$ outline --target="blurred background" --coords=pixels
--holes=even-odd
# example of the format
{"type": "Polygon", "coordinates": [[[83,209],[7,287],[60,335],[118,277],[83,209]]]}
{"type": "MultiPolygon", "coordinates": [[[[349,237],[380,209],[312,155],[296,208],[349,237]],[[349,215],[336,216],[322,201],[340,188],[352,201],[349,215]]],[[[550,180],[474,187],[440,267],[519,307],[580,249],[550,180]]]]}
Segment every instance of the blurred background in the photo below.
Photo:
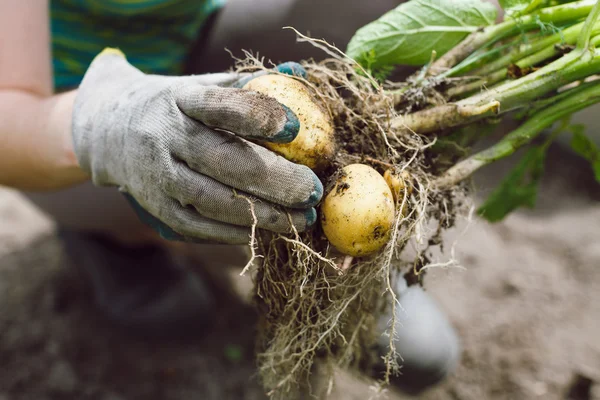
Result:
{"type": "MultiPolygon", "coordinates": [[[[552,146],[535,210],[519,210],[501,223],[489,224],[479,219],[463,223],[447,235],[448,244],[456,242],[456,255],[461,267],[430,270],[424,286],[439,302],[460,334],[464,350],[459,368],[447,381],[423,395],[420,399],[509,400],[549,399],[600,400],[600,189],[588,164],[570,152],[567,145],[552,146]]],[[[244,302],[250,283],[232,266],[222,266],[218,279],[232,282],[237,293],[231,293],[231,304],[206,340],[183,343],[167,343],[128,337],[105,326],[103,320],[95,315],[77,276],[68,268],[51,221],[15,192],[0,187],[0,400],[96,399],[100,400],[159,399],[266,399],[254,375],[252,317],[244,302]]],[[[324,56],[307,43],[297,44],[294,32],[280,28],[289,25],[315,38],[322,38],[342,49],[355,30],[401,3],[389,0],[232,0],[214,22],[214,32],[193,55],[190,70],[197,73],[219,71],[231,67],[231,58],[225,47],[239,57],[243,48],[275,62],[324,56]]],[[[341,370],[331,399],[367,399],[371,395],[370,382],[341,370]]],[[[481,203],[519,156],[484,169],[475,176],[475,202],[481,203]]],[[[577,118],[588,125],[587,132],[596,136],[596,108],[579,113],[577,118]]],[[[387,398],[399,400],[407,397],[391,392],[387,398]]]]}

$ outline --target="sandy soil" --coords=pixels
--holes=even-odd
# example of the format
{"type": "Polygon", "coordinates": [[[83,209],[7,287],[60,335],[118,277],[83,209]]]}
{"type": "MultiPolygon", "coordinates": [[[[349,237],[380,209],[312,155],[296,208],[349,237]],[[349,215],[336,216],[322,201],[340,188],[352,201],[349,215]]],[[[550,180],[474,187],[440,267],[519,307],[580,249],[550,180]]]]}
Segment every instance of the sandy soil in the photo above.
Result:
{"type": "MultiPolygon", "coordinates": [[[[449,314],[462,339],[464,352],[459,369],[444,383],[420,397],[426,400],[451,399],[509,399],[513,400],[546,399],[600,400],[600,229],[599,185],[594,184],[586,167],[576,163],[563,153],[555,152],[550,161],[538,208],[534,211],[522,211],[493,226],[477,220],[459,240],[456,254],[464,268],[431,270],[426,281],[427,288],[449,314]]],[[[253,376],[252,337],[248,312],[241,303],[223,312],[223,318],[208,338],[196,343],[163,343],[129,337],[113,330],[98,317],[88,303],[83,287],[66,260],[59,243],[54,236],[52,223],[11,190],[0,190],[0,400],[96,399],[100,400],[153,399],[265,399],[253,376]]],[[[366,399],[370,396],[369,383],[340,372],[333,399],[366,399]]],[[[476,178],[482,194],[497,181],[505,164],[501,164],[476,178]]],[[[462,228],[449,234],[449,241],[459,237],[462,228]]],[[[400,395],[390,392],[389,399],[401,399],[400,395]]]]}

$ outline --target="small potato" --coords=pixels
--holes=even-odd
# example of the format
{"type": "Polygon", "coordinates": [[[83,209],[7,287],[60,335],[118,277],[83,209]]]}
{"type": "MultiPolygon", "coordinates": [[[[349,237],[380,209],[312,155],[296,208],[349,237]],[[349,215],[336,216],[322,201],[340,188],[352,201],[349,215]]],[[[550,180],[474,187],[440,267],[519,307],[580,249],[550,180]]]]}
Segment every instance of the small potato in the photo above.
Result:
{"type": "Polygon", "coordinates": [[[249,81],[243,88],[265,94],[274,98],[292,110],[298,118],[300,123],[299,135],[290,143],[262,143],[265,147],[279,154],[293,162],[305,165],[314,170],[319,170],[327,165],[328,160],[332,159],[335,152],[334,127],[329,115],[319,106],[304,84],[293,78],[274,74],[259,76],[249,81]]]}
{"type": "Polygon", "coordinates": [[[352,164],[343,168],[341,175],[332,189],[326,196],[321,207],[321,224],[326,237],[335,248],[346,255],[355,256],[364,256],[372,254],[380,249],[388,242],[395,215],[395,207],[392,192],[385,180],[375,169],[363,164],[352,164]]]}
{"type": "Polygon", "coordinates": [[[412,186],[410,183],[410,176],[407,171],[403,171],[399,173],[393,169],[389,169],[385,171],[383,176],[385,180],[391,189],[396,202],[400,197],[404,195],[406,189],[406,195],[410,195],[412,192],[412,186]]]}

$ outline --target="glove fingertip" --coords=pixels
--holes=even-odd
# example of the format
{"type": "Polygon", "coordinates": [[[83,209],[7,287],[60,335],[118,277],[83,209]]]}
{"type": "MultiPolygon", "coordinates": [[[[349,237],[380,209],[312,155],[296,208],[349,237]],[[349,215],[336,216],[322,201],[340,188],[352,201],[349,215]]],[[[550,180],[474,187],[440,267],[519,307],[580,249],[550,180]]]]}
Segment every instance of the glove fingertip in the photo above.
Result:
{"type": "Polygon", "coordinates": [[[188,239],[182,235],[176,232],[157,218],[144,209],[131,195],[127,193],[123,193],[123,194],[130,204],[134,210],[139,219],[145,224],[152,228],[159,234],[161,238],[171,241],[188,241],[188,239]]]}
{"type": "MultiPolygon", "coordinates": [[[[275,71],[283,74],[305,78],[308,76],[306,69],[303,66],[296,62],[285,62],[277,65],[274,69],[275,71]]],[[[240,79],[232,85],[235,88],[242,88],[250,81],[258,77],[266,75],[271,72],[265,70],[261,70],[261,71],[253,73],[245,77],[240,79]]]]}
{"type": "MultiPolygon", "coordinates": [[[[319,179],[314,173],[314,172],[306,167],[312,176],[313,183],[313,187],[307,199],[303,201],[292,206],[294,208],[300,208],[304,209],[305,208],[315,207],[321,200],[323,196],[324,192],[324,188],[322,183],[319,179]]],[[[316,214],[315,217],[316,220],[316,214]]]]}
{"type": "Polygon", "coordinates": [[[282,130],[274,135],[268,140],[275,143],[290,143],[296,138],[299,133],[300,129],[300,122],[298,118],[294,112],[286,106],[281,104],[285,112],[286,116],[286,121],[282,130]]]}
{"type": "Polygon", "coordinates": [[[303,66],[296,62],[286,62],[280,64],[276,66],[276,70],[281,73],[289,75],[294,76],[305,78],[307,77],[307,72],[303,66]]]}
{"type": "Polygon", "coordinates": [[[99,60],[104,57],[106,57],[115,56],[124,60],[126,60],[126,55],[120,49],[116,48],[106,47],[101,52],[96,55],[92,61],[92,63],[95,61],[99,60]]]}
{"type": "Polygon", "coordinates": [[[314,206],[319,203],[322,198],[324,192],[324,188],[322,183],[317,176],[313,173],[314,189],[310,196],[309,197],[307,205],[314,206]]]}
{"type": "Polygon", "coordinates": [[[306,210],[304,214],[306,219],[306,226],[309,227],[313,226],[317,220],[317,212],[315,208],[314,207],[306,210]]]}

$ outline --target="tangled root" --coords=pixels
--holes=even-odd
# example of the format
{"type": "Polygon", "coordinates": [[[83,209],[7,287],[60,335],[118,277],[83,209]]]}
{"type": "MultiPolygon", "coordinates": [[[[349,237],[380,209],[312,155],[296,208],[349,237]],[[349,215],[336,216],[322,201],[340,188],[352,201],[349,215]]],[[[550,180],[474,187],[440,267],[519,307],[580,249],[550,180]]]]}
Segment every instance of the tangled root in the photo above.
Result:
{"type": "MultiPolygon", "coordinates": [[[[415,105],[407,101],[399,102],[388,85],[378,83],[365,71],[331,45],[299,35],[328,53],[331,57],[319,62],[309,60],[302,63],[308,73],[307,79],[300,78],[323,104],[333,119],[338,148],[337,156],[326,170],[318,173],[327,190],[332,184],[337,171],[343,166],[358,162],[368,164],[380,172],[392,168],[410,173],[412,191],[397,197],[396,218],[391,237],[384,249],[372,256],[352,259],[339,254],[329,244],[319,226],[303,233],[279,234],[258,230],[252,244],[254,259],[255,302],[260,315],[258,347],[258,357],[260,377],[272,398],[294,399],[308,386],[310,374],[318,358],[341,368],[357,368],[367,371],[383,363],[386,373],[380,379],[385,383],[400,370],[398,353],[393,340],[396,334],[395,309],[399,306],[394,289],[396,279],[403,276],[410,284],[419,284],[429,262],[428,249],[439,244],[442,231],[453,226],[457,217],[464,209],[465,187],[440,191],[431,186],[436,168],[427,150],[435,143],[435,135],[420,135],[405,129],[396,129],[391,125],[393,120],[415,105]],[[384,333],[389,336],[389,345],[383,358],[376,350],[376,343],[384,333]],[[409,243],[415,257],[405,255],[409,243]],[[381,322],[387,323],[387,332],[380,331],[381,322]]],[[[247,58],[237,61],[237,71],[253,71],[267,68],[262,61],[246,53],[247,58]]]]}

